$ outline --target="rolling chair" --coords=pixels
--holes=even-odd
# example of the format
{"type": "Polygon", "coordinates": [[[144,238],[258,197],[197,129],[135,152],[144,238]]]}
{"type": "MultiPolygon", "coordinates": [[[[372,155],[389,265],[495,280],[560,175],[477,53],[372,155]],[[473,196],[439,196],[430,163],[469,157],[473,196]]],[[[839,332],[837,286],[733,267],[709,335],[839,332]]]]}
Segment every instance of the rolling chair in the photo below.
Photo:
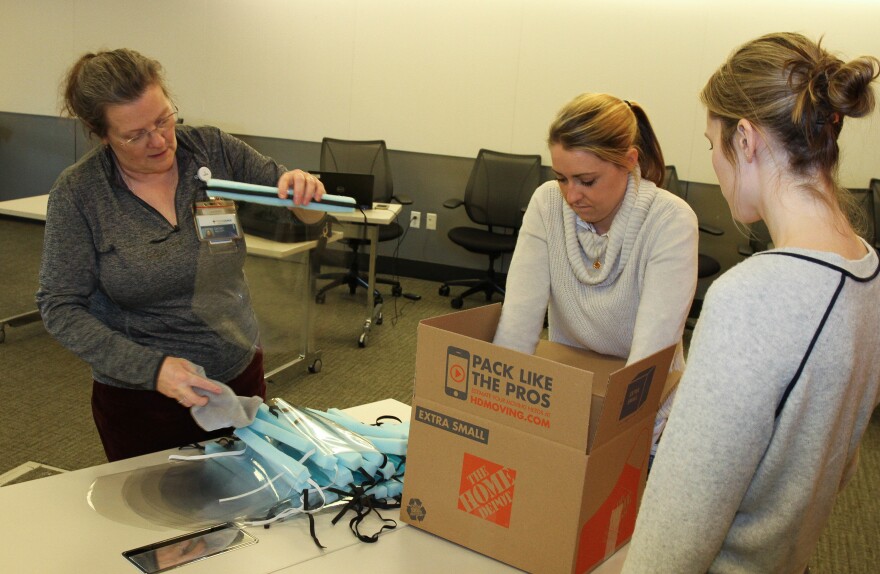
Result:
{"type": "MultiPolygon", "coordinates": [[[[870,181],[869,189],[851,189],[850,191],[855,199],[858,207],[864,217],[861,235],[866,241],[876,249],[880,249],[880,179],[875,178],[870,181]]],[[[755,253],[772,248],[773,244],[766,225],[763,221],[759,221],[749,226],[750,233],[748,245],[740,246],[738,252],[744,256],[749,256],[755,253]]]]}
{"type": "Polygon", "coordinates": [[[866,200],[868,231],[866,235],[866,240],[877,249],[880,250],[880,178],[873,178],[870,182],[866,200]]]}
{"type": "MultiPolygon", "coordinates": [[[[347,140],[323,138],[320,157],[320,170],[325,171],[372,174],[374,178],[374,201],[387,203],[395,201],[404,205],[413,203],[410,199],[394,194],[392,177],[387,149],[384,140],[347,140]]],[[[341,285],[347,285],[351,294],[355,293],[358,287],[368,288],[367,276],[361,272],[359,264],[360,246],[370,244],[367,238],[351,236],[341,240],[351,248],[351,261],[347,272],[320,274],[317,279],[331,279],[330,283],[322,286],[316,295],[316,303],[324,303],[327,291],[341,285]]],[[[400,224],[395,221],[390,224],[379,226],[379,242],[395,240],[403,235],[403,230],[400,224]]],[[[376,276],[376,284],[392,285],[392,296],[397,297],[404,294],[399,281],[376,276]]],[[[377,288],[373,294],[375,306],[382,303],[382,296],[377,288]]],[[[377,320],[377,324],[381,324],[381,314],[377,320]]]]}
{"type": "Polygon", "coordinates": [[[517,235],[525,209],[531,196],[540,183],[541,173],[541,156],[511,154],[482,149],[478,153],[466,187],[464,199],[449,199],[442,205],[452,210],[464,204],[469,219],[474,223],[488,228],[456,227],[449,230],[448,236],[451,241],[471,252],[486,255],[489,259],[486,277],[478,279],[464,279],[443,282],[438,293],[443,296],[449,296],[451,286],[470,286],[467,290],[451,300],[451,306],[456,309],[463,307],[463,298],[483,291],[488,302],[496,292],[503,297],[506,289],[495,273],[495,262],[500,256],[513,252],[516,245],[517,235]]]}
{"type": "MultiPolygon", "coordinates": [[[[698,253],[698,268],[697,275],[698,279],[707,279],[719,273],[721,269],[720,261],[703,253],[698,253]]],[[[676,168],[672,166],[666,166],[664,181],[661,187],[687,201],[687,194],[678,177],[676,168]]],[[[692,329],[699,315],[702,305],[702,299],[695,297],[688,314],[686,327],[692,329]]],[[[715,236],[723,236],[724,230],[698,222],[699,232],[715,236]]]]}

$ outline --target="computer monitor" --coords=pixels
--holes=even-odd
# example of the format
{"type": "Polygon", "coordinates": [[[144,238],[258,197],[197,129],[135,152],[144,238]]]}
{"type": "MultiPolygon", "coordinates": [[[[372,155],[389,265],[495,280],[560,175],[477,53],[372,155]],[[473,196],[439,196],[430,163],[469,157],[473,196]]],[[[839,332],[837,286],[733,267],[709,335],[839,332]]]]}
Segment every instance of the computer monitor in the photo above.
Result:
{"type": "Polygon", "coordinates": [[[321,171],[312,171],[310,173],[321,180],[327,193],[335,195],[345,196],[353,198],[360,209],[372,209],[373,203],[374,175],[369,174],[321,171]]]}

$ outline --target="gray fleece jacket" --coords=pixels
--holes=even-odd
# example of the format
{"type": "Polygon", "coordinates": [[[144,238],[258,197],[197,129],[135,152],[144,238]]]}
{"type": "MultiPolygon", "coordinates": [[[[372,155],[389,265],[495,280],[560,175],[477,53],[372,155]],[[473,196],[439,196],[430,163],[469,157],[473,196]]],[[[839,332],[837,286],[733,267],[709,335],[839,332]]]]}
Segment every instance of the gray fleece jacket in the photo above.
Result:
{"type": "Polygon", "coordinates": [[[239,240],[230,251],[219,253],[198,241],[192,211],[194,202],[208,199],[196,174],[200,166],[210,167],[213,177],[274,186],[285,168],[217,128],[177,126],[179,182],[176,193],[177,227],[129,191],[120,177],[109,147],[97,147],[61,174],[50,192],[37,302],[47,329],[55,338],[91,366],[95,380],[109,385],[139,389],[154,389],[159,368],[165,356],[181,357],[203,367],[208,377],[223,382],[233,379],[250,363],[258,343],[258,330],[244,273],[245,245],[239,240]]]}

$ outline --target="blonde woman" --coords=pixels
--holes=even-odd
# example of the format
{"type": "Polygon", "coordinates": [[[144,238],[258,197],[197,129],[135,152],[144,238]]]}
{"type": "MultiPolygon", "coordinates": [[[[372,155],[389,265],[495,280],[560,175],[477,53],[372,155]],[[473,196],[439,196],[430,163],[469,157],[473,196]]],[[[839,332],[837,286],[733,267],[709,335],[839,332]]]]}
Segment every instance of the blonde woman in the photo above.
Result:
{"type": "MultiPolygon", "coordinates": [[[[545,311],[549,317],[549,340],[635,361],[680,341],[696,286],[698,228],[695,214],[684,201],[659,187],[665,174],[664,157],[646,112],[639,105],[608,94],[586,94],[576,97],[561,110],[550,127],[548,141],[555,179],[537,188],[526,211],[508,274],[505,299],[494,343],[533,354],[543,327],[545,311]]],[[[675,366],[682,367],[683,361],[680,344],[675,366]]]]}

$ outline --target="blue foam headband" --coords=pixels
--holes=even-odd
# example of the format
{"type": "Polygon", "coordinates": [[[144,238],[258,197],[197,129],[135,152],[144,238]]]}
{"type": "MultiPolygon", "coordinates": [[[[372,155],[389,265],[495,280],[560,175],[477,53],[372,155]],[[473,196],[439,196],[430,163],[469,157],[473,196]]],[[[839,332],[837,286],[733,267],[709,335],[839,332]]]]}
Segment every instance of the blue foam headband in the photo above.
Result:
{"type": "Polygon", "coordinates": [[[307,205],[295,205],[292,199],[282,199],[277,196],[277,188],[259,185],[211,178],[206,183],[207,191],[209,195],[233,200],[250,202],[273,206],[292,207],[329,212],[346,213],[354,212],[357,204],[353,198],[346,196],[324,194],[321,200],[311,202],[307,205]]]}

